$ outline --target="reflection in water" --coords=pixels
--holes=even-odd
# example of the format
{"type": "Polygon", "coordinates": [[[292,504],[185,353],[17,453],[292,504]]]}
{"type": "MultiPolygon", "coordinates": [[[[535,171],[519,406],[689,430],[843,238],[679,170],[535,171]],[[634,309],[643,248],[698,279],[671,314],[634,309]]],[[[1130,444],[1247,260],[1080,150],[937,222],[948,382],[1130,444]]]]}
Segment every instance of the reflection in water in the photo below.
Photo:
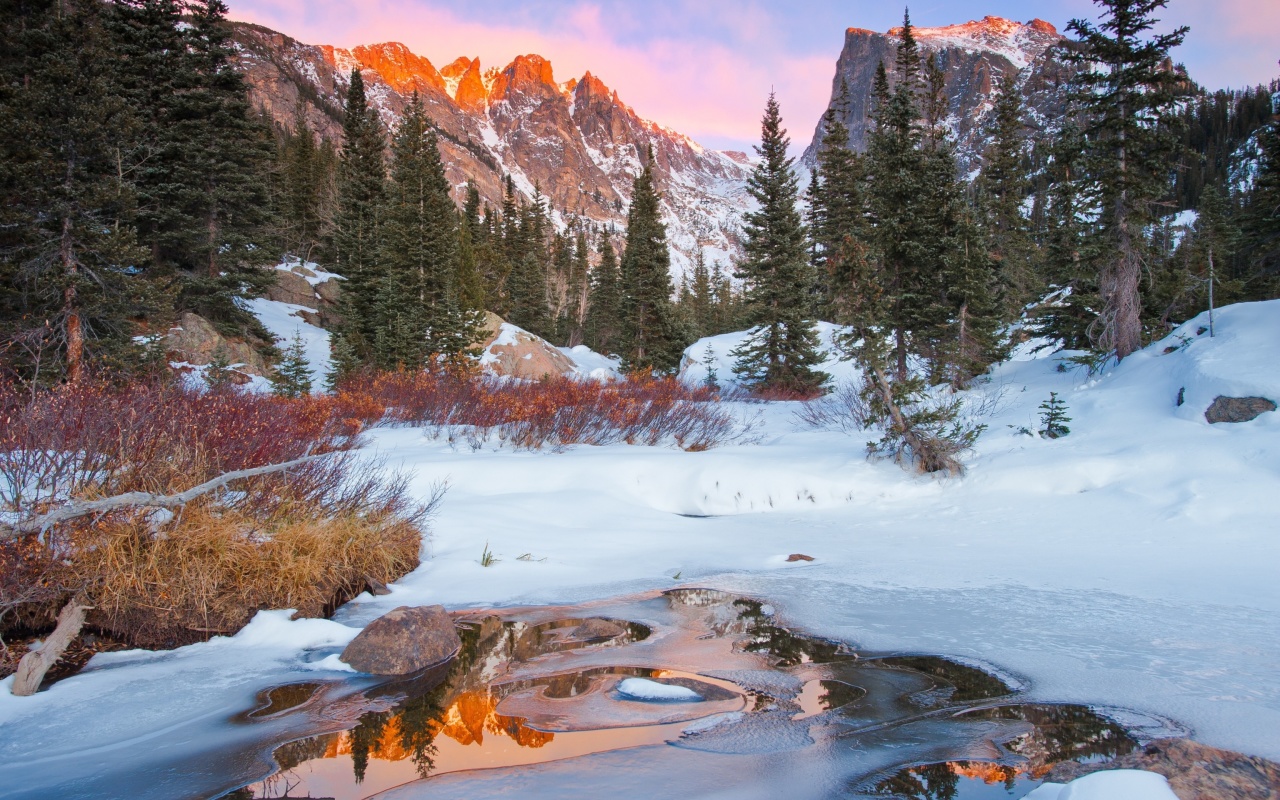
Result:
{"type": "Polygon", "coordinates": [[[566,618],[566,609],[527,609],[467,617],[459,622],[462,647],[454,662],[410,680],[383,684],[348,698],[342,714],[327,708],[323,686],[297,683],[268,690],[246,721],[309,714],[326,733],[276,747],[277,774],[229,795],[236,798],[300,797],[363,798],[406,783],[469,770],[496,770],[667,743],[709,760],[717,755],[825,748],[829,758],[842,760],[840,784],[852,795],[947,800],[1026,794],[1057,760],[1112,758],[1133,749],[1135,742],[1121,727],[1086,707],[990,703],[1014,690],[981,669],[927,656],[859,656],[843,645],[799,634],[780,625],[767,604],[711,590],[677,590],[667,593],[593,604],[593,616],[566,618]],[[693,688],[703,702],[669,704],[634,702],[614,690],[628,676],[693,688]]]}
{"type": "Polygon", "coordinates": [[[965,800],[972,797],[1021,797],[1041,781],[1055,763],[1068,760],[1109,760],[1131,752],[1139,743],[1120,726],[1088,707],[1071,705],[1026,704],[985,708],[961,714],[964,718],[1029,722],[1032,726],[1027,732],[1004,743],[1005,748],[1025,759],[1015,765],[985,762],[955,761],[906,768],[874,785],[876,794],[913,800],[965,800]],[[1004,794],[990,792],[992,786],[1003,786],[1004,794]]]}

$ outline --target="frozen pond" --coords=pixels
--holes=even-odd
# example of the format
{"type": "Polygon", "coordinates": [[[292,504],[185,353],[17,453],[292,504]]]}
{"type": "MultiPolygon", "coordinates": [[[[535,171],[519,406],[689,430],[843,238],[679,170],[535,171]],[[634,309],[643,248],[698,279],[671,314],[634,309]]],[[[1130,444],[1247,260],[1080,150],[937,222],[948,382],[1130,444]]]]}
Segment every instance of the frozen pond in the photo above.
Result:
{"type": "MultiPolygon", "coordinates": [[[[987,668],[929,656],[866,652],[789,630],[764,600],[708,589],[676,589],[575,605],[461,613],[464,648],[452,663],[406,680],[388,681],[325,669],[262,671],[227,697],[241,697],[240,705],[181,720],[159,734],[76,752],[49,753],[0,768],[7,797],[276,798],[560,797],[579,792],[616,797],[895,797],[964,800],[1023,797],[1058,760],[1105,759],[1129,752],[1145,739],[1181,732],[1174,723],[1121,710],[1027,701],[1017,681],[987,668]]],[[[333,646],[313,648],[305,663],[332,665],[333,646]]],[[[174,708],[176,698],[155,698],[156,706],[174,708]]]]}

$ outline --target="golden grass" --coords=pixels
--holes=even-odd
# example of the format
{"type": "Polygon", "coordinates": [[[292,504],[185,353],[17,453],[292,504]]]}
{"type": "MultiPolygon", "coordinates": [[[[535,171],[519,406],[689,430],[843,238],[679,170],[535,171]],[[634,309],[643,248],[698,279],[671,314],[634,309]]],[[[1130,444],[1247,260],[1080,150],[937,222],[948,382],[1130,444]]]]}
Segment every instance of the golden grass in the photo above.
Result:
{"type": "Polygon", "coordinates": [[[418,566],[422,533],[416,524],[394,515],[363,515],[348,513],[328,518],[317,516],[312,509],[282,508],[264,522],[234,510],[206,504],[194,504],[159,536],[136,520],[96,529],[92,544],[83,548],[74,568],[80,574],[94,608],[89,623],[143,647],[175,646],[237,631],[260,609],[294,608],[303,617],[327,616],[341,603],[363,590],[369,582],[390,583],[418,566]]]}

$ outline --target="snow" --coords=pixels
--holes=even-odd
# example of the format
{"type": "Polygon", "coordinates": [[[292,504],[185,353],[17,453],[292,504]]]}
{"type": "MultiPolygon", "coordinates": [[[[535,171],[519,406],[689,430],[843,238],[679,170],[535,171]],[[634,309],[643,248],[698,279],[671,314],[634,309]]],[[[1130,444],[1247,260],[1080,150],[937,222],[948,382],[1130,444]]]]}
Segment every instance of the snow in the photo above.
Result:
{"type": "Polygon", "coordinates": [[[683,686],[662,683],[642,678],[626,678],[617,685],[617,692],[625,699],[649,702],[699,702],[704,698],[695,691],[683,686]]]}
{"type": "Polygon", "coordinates": [[[303,342],[305,358],[310,368],[313,392],[322,391],[324,380],[331,368],[330,333],[326,330],[308,323],[299,314],[314,311],[304,306],[259,298],[245,301],[245,307],[253,313],[276,339],[277,346],[283,351],[291,345],[295,336],[300,336],[303,342]]]}
{"type": "MultiPolygon", "coordinates": [[[[729,333],[700,339],[683,352],[680,373],[681,379],[691,385],[702,385],[706,383],[710,369],[714,369],[716,383],[722,387],[739,385],[733,371],[737,358],[731,352],[743,342],[743,333],[729,333]]],[[[819,348],[825,358],[817,369],[829,375],[835,384],[854,379],[859,372],[850,362],[842,359],[838,339],[847,332],[846,328],[823,322],[818,322],[819,348]]]]}
{"type": "Polygon", "coordinates": [[[1095,773],[1079,778],[1065,785],[1048,783],[1037,788],[1027,795],[1025,800],[1178,800],[1164,777],[1154,773],[1135,770],[1114,770],[1095,773]]]}
{"type": "MultiPolygon", "coordinates": [[[[289,620],[287,612],[263,612],[239,635],[166,652],[97,655],[86,671],[28,699],[0,692],[0,786],[50,787],[51,781],[158,763],[148,743],[166,741],[180,755],[244,733],[224,721],[263,688],[336,666],[328,658],[362,625],[397,606],[440,603],[451,609],[575,602],[686,585],[754,594],[770,602],[780,622],[872,652],[935,653],[1016,676],[1030,701],[1075,702],[1174,720],[1204,744],[1280,759],[1280,538],[1274,534],[1280,501],[1280,411],[1242,424],[1208,425],[1203,413],[1217,395],[1280,397],[1280,300],[1219,308],[1213,339],[1204,314],[1101,374],[1089,375],[1052,354],[1023,352],[962,396],[988,426],[957,479],[912,476],[890,461],[867,461],[865,445],[875,431],[851,435],[807,429],[796,420],[797,403],[723,403],[727,409],[760,419],[755,437],[703,452],[622,444],[547,452],[456,448],[428,432],[405,427],[372,429],[367,453],[413,472],[412,488],[425,496],[439,479],[450,487],[424,547],[424,562],[381,597],[361,595],[332,621],[289,620]],[[1053,391],[1066,403],[1071,433],[1055,441],[1038,437],[1039,406],[1053,391]],[[499,561],[485,568],[477,560],[487,545],[499,561]],[[813,563],[785,563],[795,551],[816,557],[813,563]]],[[[728,353],[744,337],[741,333],[702,340],[685,354],[698,365],[709,346],[722,382],[732,376],[728,353]]],[[[685,380],[706,377],[690,364],[685,380]]],[[[829,347],[835,326],[820,330],[829,347]]]]}
{"type": "Polygon", "coordinates": [[[584,378],[601,381],[608,380],[613,380],[621,377],[621,361],[620,357],[601,355],[585,345],[578,345],[571,348],[558,348],[575,366],[577,375],[584,378]]]}

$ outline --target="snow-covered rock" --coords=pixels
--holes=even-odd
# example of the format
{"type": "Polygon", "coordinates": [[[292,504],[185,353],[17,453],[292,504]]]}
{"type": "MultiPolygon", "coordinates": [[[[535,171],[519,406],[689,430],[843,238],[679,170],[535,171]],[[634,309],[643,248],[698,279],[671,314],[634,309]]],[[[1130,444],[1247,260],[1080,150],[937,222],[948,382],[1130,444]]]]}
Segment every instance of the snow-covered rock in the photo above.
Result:
{"type": "Polygon", "coordinates": [[[1044,784],[1027,795],[1025,800],[1178,800],[1164,777],[1154,773],[1135,770],[1115,770],[1095,773],[1075,780],[1065,785],[1049,783],[1044,784]]]}

